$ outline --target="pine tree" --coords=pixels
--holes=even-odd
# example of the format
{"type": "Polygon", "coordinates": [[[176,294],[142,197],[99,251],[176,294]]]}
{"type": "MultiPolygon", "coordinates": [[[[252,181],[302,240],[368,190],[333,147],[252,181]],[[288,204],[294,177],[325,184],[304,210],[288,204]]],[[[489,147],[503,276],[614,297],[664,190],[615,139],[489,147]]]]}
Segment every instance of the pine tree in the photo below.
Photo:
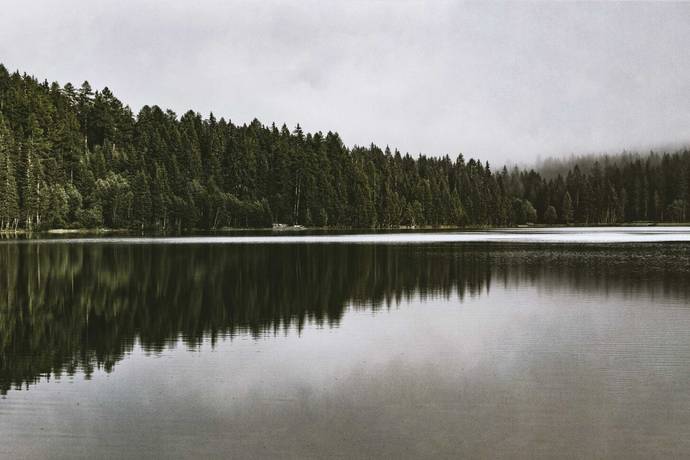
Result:
{"type": "Polygon", "coordinates": [[[35,130],[32,136],[25,145],[26,151],[26,179],[23,194],[23,204],[24,218],[27,229],[32,230],[40,227],[42,222],[42,212],[46,207],[46,199],[48,198],[47,185],[44,179],[44,173],[41,156],[38,151],[41,145],[40,136],[40,130],[35,130]]]}
{"type": "Polygon", "coordinates": [[[16,230],[19,220],[19,208],[17,188],[14,169],[11,154],[11,135],[0,112],[0,231],[12,228],[16,230]]]}
{"type": "Polygon", "coordinates": [[[550,205],[549,205],[546,210],[544,214],[544,222],[548,224],[552,224],[556,223],[558,219],[557,212],[554,206],[550,205]]]}
{"type": "Polygon", "coordinates": [[[146,177],[142,171],[139,171],[134,178],[132,182],[133,203],[132,212],[132,225],[141,229],[147,228],[150,224],[152,211],[152,202],[150,189],[146,177]]]}
{"type": "Polygon", "coordinates": [[[563,200],[561,216],[562,219],[565,224],[569,224],[573,222],[573,215],[574,215],[572,203],[572,199],[569,192],[566,191],[563,200]]]}

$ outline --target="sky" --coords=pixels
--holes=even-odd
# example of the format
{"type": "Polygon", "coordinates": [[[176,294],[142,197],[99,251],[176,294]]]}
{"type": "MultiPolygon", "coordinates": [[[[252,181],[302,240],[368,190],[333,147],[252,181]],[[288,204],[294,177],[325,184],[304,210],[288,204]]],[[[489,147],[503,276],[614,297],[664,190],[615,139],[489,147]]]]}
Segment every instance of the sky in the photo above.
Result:
{"type": "Polygon", "coordinates": [[[62,83],[89,81],[94,88],[108,87],[136,112],[145,104],[171,109],[180,115],[190,109],[242,124],[256,118],[265,124],[301,125],[305,131],[338,131],[347,145],[387,145],[412,154],[470,156],[493,162],[526,163],[542,158],[639,149],[690,143],[690,3],[486,3],[395,1],[173,1],[3,0],[0,12],[0,61],[8,68],[62,83]]]}

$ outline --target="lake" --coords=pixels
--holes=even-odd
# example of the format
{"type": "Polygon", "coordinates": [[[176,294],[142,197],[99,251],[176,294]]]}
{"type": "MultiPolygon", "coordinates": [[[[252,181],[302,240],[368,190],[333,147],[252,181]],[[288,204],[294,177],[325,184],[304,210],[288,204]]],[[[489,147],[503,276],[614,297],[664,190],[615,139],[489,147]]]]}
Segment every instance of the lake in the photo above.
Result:
{"type": "Polygon", "coordinates": [[[0,458],[154,457],[313,458],[333,457],[546,458],[627,458],[686,457],[690,455],[690,227],[643,227],[639,228],[519,229],[487,232],[237,235],[171,238],[48,238],[0,239],[0,458]]]}

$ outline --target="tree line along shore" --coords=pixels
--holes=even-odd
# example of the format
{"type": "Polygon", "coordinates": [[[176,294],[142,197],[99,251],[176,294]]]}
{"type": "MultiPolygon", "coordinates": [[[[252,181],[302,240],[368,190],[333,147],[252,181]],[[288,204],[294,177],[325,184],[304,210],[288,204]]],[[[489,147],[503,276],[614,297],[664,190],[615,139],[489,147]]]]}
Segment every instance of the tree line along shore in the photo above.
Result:
{"type": "Polygon", "coordinates": [[[336,132],[305,133],[298,124],[294,129],[254,121],[240,125],[211,114],[205,118],[191,110],[180,116],[157,106],[144,106],[136,115],[107,88],[94,91],[86,80],[80,85],[50,83],[19,72],[11,73],[0,63],[0,232],[39,231],[54,229],[131,229],[170,232],[232,228],[270,228],[274,222],[309,227],[359,228],[444,227],[476,227],[561,224],[596,225],[635,222],[686,222],[690,197],[690,153],[688,149],[608,158],[604,161],[589,161],[586,165],[564,164],[560,170],[546,175],[534,169],[517,168],[492,170],[489,164],[460,155],[436,157],[414,156],[374,145],[347,147],[336,132]]]}

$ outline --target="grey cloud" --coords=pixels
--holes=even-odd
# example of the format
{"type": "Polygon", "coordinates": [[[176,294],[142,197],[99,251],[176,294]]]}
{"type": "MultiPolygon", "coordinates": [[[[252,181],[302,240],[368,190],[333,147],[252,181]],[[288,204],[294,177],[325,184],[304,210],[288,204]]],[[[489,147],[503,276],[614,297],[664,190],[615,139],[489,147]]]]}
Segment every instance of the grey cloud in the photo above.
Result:
{"type": "Polygon", "coordinates": [[[189,109],[217,114],[241,123],[256,117],[266,123],[300,124],[307,130],[338,130],[347,144],[388,144],[412,153],[473,155],[495,162],[532,160],[539,156],[618,150],[690,141],[690,4],[652,3],[520,3],[273,1],[256,2],[120,1],[89,2],[84,0],[19,2],[4,1],[0,18],[0,60],[8,67],[60,82],[89,80],[94,87],[108,86],[135,110],[153,102],[181,113],[189,109]]]}

